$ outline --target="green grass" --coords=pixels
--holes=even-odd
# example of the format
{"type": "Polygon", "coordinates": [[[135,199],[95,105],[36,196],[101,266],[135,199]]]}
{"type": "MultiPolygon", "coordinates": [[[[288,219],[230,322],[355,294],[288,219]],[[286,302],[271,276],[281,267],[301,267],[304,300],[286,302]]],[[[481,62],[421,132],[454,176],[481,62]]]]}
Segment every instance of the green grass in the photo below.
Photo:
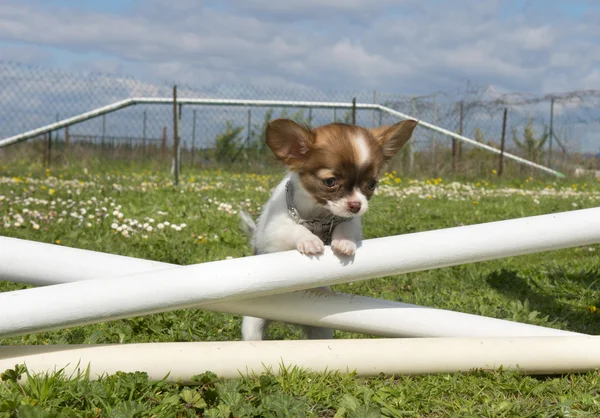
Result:
{"type": "MultiPolygon", "coordinates": [[[[325,416],[329,417],[410,416],[446,417],[451,416],[596,416],[600,414],[599,372],[561,376],[531,377],[512,372],[479,372],[428,376],[360,378],[352,374],[319,374],[290,368],[277,377],[269,373],[227,381],[208,373],[197,376],[198,386],[186,386],[164,382],[149,382],[144,373],[119,374],[92,381],[83,376],[31,376],[23,387],[16,383],[17,375],[27,373],[20,366],[3,374],[0,384],[0,416],[36,417],[73,416],[141,417],[202,416],[325,416]]],[[[175,188],[166,175],[130,169],[86,172],[77,170],[46,171],[17,165],[0,166],[0,235],[181,264],[188,264],[250,255],[246,239],[240,230],[236,211],[242,208],[256,215],[280,176],[239,174],[219,171],[184,173],[182,184],[175,188]]],[[[600,335],[600,322],[596,307],[600,307],[600,246],[583,247],[334,286],[335,290],[600,335]]],[[[598,206],[600,202],[600,181],[558,182],[551,180],[483,180],[475,183],[453,183],[449,180],[412,181],[388,175],[364,220],[366,238],[399,234],[598,206]]],[[[184,310],[0,340],[1,345],[157,342],[162,341],[220,341],[240,339],[240,317],[197,310],[184,310]]],[[[271,329],[270,338],[300,338],[299,330],[278,323],[271,329]]],[[[21,289],[26,286],[0,281],[0,292],[21,289]]],[[[335,338],[364,338],[368,336],[336,331],[335,338]]]]}

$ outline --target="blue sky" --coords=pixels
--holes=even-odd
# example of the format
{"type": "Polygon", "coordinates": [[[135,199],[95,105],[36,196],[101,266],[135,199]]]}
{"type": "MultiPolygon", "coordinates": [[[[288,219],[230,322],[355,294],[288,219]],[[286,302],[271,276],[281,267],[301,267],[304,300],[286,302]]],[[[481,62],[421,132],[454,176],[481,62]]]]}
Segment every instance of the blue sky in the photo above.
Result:
{"type": "Polygon", "coordinates": [[[339,90],[377,90],[403,94],[424,94],[455,89],[469,80],[476,85],[492,85],[498,91],[517,91],[540,94],[595,88],[600,84],[600,7],[599,1],[527,0],[288,0],[284,1],[264,0],[4,0],[0,5],[0,55],[2,59],[63,68],[126,74],[152,81],[175,81],[200,86],[218,83],[245,83],[272,86],[303,86],[339,90]]]}

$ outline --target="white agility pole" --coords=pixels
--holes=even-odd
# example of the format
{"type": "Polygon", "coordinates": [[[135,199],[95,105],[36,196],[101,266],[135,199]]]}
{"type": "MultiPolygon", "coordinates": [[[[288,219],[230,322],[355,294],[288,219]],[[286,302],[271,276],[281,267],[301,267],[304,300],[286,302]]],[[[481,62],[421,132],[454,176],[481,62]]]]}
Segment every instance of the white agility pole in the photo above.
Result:
{"type": "MultiPolygon", "coordinates": [[[[0,337],[18,335],[178,309],[206,306],[218,302],[231,302],[244,299],[390,275],[398,274],[591,244],[600,243],[600,208],[581,210],[424,232],[364,241],[354,257],[337,258],[328,247],[322,257],[307,257],[292,251],[173,268],[109,278],[88,280],[38,288],[0,293],[0,337]]],[[[1,254],[0,264],[11,262],[1,254]]]]}
{"type": "Polygon", "coordinates": [[[556,374],[591,371],[600,367],[600,337],[582,337],[455,338],[447,338],[442,341],[436,338],[400,339],[301,340],[245,342],[157,343],[83,346],[78,345],[58,346],[0,346],[0,370],[11,368],[16,364],[25,364],[31,374],[53,372],[63,369],[67,377],[88,372],[90,380],[119,371],[128,372],[145,371],[151,380],[180,381],[185,384],[193,384],[191,377],[207,371],[215,373],[222,378],[238,378],[242,375],[271,371],[276,374],[281,373],[282,367],[298,367],[316,372],[336,371],[355,372],[360,376],[395,375],[466,372],[474,370],[517,370],[529,374],[556,374]]]}
{"type": "MultiPolygon", "coordinates": [[[[210,304],[206,309],[214,311],[259,317],[278,321],[331,328],[386,337],[463,337],[566,336],[583,335],[577,333],[515,322],[398,302],[377,299],[319,289],[313,289],[277,295],[210,304]]],[[[0,264],[0,279],[36,285],[48,285],[170,268],[176,265],[146,260],[12,238],[0,237],[0,252],[11,262],[0,264]]]]}

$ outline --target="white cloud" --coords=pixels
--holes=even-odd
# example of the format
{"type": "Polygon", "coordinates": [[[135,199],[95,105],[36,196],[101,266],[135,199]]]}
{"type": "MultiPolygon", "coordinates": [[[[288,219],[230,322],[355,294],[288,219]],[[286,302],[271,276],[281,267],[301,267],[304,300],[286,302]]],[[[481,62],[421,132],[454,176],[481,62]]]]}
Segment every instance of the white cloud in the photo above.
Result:
{"type": "Polygon", "coordinates": [[[595,82],[600,54],[594,46],[600,41],[600,31],[597,24],[598,6],[591,1],[580,19],[559,15],[555,7],[535,8],[532,2],[518,10],[514,2],[495,0],[445,2],[341,0],[293,0],[278,2],[267,0],[196,1],[192,0],[150,0],[136,3],[133,9],[112,13],[91,11],[84,8],[54,10],[40,0],[5,0],[0,6],[0,41],[12,42],[10,47],[0,45],[0,56],[31,61],[38,55],[60,56],[62,50],[71,57],[74,67],[111,72],[129,71],[148,78],[207,85],[217,83],[272,83],[350,90],[376,89],[417,94],[452,89],[467,79],[482,85],[497,85],[499,89],[546,92],[553,87],[564,89],[586,88],[595,82]]]}

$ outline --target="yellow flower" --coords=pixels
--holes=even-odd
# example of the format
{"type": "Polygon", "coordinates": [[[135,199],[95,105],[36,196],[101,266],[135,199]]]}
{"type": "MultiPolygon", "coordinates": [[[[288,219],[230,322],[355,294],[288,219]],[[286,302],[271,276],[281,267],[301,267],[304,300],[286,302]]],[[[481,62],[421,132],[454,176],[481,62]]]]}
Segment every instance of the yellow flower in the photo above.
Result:
{"type": "Polygon", "coordinates": [[[52,195],[56,192],[55,191],[54,189],[50,189],[48,193],[50,194],[48,195],[52,195]]]}
{"type": "Polygon", "coordinates": [[[48,188],[44,185],[42,185],[41,188],[42,190],[46,190],[48,188]]]}
{"type": "Polygon", "coordinates": [[[400,178],[395,178],[394,182],[398,184],[402,181],[401,180],[400,178]]]}
{"type": "Polygon", "coordinates": [[[497,170],[493,169],[492,170],[492,174],[497,174],[497,170]]]}
{"type": "Polygon", "coordinates": [[[55,244],[61,245],[60,244],[61,242],[58,238],[56,241],[55,239],[55,244]]]}
{"type": "Polygon", "coordinates": [[[478,201],[473,201],[472,204],[474,205],[478,205],[478,201]]]}

